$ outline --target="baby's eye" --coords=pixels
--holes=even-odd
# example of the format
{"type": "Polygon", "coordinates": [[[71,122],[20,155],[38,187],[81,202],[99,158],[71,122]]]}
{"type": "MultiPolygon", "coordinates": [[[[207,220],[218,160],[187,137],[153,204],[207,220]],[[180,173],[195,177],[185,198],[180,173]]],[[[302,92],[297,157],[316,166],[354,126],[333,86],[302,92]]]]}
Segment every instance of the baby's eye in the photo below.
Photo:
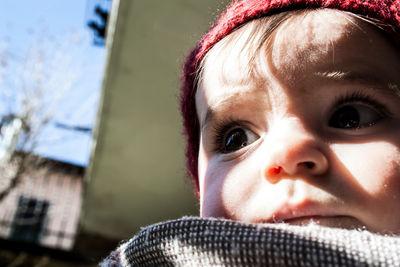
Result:
{"type": "Polygon", "coordinates": [[[258,136],[253,132],[247,129],[241,128],[236,128],[234,129],[229,131],[223,141],[222,148],[223,149],[221,149],[223,153],[231,153],[240,149],[252,143],[258,139],[258,136]]]}
{"type": "Polygon", "coordinates": [[[382,120],[382,115],[373,108],[366,105],[360,104],[348,104],[341,107],[334,112],[329,121],[329,126],[334,128],[349,129],[358,129],[371,126],[377,123],[381,118],[382,120]]]}

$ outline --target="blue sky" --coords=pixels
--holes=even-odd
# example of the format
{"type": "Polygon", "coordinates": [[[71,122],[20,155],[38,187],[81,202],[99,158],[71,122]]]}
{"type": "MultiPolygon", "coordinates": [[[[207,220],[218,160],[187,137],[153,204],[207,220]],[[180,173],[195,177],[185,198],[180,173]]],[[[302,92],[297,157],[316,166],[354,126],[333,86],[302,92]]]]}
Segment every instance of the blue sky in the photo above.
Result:
{"type": "MultiPolygon", "coordinates": [[[[94,4],[108,4],[109,0],[4,0],[2,4],[2,16],[0,16],[0,48],[7,52],[3,57],[7,64],[2,88],[9,88],[10,94],[15,94],[21,84],[33,84],[32,80],[34,75],[26,72],[36,66],[28,63],[37,60],[39,51],[44,54],[40,57],[43,62],[41,66],[43,75],[43,87],[47,90],[43,102],[50,107],[50,123],[40,131],[40,135],[36,138],[37,144],[35,148],[36,154],[75,164],[84,166],[88,164],[92,134],[58,128],[55,123],[60,123],[73,126],[93,127],[96,115],[105,59],[105,48],[93,45],[93,33],[87,26],[88,20],[96,18],[94,14],[94,4]],[[22,76],[21,68],[25,71],[22,76]],[[54,100],[54,104],[47,102],[54,100]]],[[[7,98],[6,102],[0,108],[0,113],[9,112],[12,101],[7,98]]],[[[0,101],[5,101],[3,96],[0,101]]]]}

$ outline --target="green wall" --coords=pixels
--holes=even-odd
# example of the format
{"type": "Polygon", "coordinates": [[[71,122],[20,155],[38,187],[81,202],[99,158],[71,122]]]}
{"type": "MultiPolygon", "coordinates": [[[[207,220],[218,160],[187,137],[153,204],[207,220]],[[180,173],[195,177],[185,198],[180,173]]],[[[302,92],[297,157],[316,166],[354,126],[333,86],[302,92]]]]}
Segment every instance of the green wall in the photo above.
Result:
{"type": "Polygon", "coordinates": [[[83,230],[116,238],[127,238],[144,225],[189,214],[198,215],[198,204],[194,197],[191,185],[185,181],[184,150],[180,116],[178,110],[179,82],[182,62],[189,51],[214,20],[219,8],[223,8],[228,1],[212,0],[114,0],[109,32],[108,47],[108,59],[103,86],[102,105],[96,132],[97,145],[94,147],[91,166],[87,175],[87,185],[82,222],[83,230]]]}

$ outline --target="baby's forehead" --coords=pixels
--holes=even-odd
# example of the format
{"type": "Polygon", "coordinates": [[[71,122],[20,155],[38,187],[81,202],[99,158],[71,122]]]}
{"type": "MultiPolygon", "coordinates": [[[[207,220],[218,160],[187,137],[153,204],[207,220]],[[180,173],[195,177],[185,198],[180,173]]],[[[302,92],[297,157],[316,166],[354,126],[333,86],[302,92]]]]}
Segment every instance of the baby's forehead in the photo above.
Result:
{"type": "Polygon", "coordinates": [[[204,59],[199,76],[199,88],[203,87],[214,86],[219,83],[227,87],[239,88],[250,83],[264,82],[263,78],[273,75],[278,76],[283,74],[283,79],[291,79],[287,74],[300,75],[312,68],[321,73],[339,73],[352,71],[356,68],[366,68],[370,65],[382,64],[370,57],[370,50],[377,48],[376,55],[386,57],[394,51],[386,51],[378,47],[384,42],[389,43],[388,39],[375,26],[368,23],[350,13],[331,9],[318,9],[310,11],[290,12],[278,22],[272,23],[279,25],[265,36],[263,32],[268,32],[268,28],[256,24],[269,24],[260,20],[251,22],[229,35],[219,42],[209,51],[204,59]]]}
{"type": "Polygon", "coordinates": [[[271,36],[271,41],[270,46],[265,48],[271,52],[269,52],[272,66],[283,68],[290,68],[294,62],[298,64],[307,65],[312,64],[324,57],[327,59],[321,61],[324,63],[330,62],[337,45],[346,46],[351,35],[353,39],[357,35],[363,39],[367,39],[367,36],[361,25],[361,20],[357,20],[354,16],[346,12],[330,9],[317,9],[319,10],[307,11],[291,16],[278,27],[271,36]]]}

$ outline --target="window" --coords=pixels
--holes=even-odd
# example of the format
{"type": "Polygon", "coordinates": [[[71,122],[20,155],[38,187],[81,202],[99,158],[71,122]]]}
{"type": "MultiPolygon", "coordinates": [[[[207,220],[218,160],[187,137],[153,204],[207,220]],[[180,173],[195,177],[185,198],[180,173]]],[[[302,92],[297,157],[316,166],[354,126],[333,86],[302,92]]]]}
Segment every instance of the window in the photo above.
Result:
{"type": "Polygon", "coordinates": [[[39,243],[41,234],[44,229],[46,219],[49,206],[49,201],[42,201],[32,198],[21,196],[18,202],[18,207],[15,214],[10,234],[10,239],[18,241],[30,242],[35,243],[39,243]]]}

